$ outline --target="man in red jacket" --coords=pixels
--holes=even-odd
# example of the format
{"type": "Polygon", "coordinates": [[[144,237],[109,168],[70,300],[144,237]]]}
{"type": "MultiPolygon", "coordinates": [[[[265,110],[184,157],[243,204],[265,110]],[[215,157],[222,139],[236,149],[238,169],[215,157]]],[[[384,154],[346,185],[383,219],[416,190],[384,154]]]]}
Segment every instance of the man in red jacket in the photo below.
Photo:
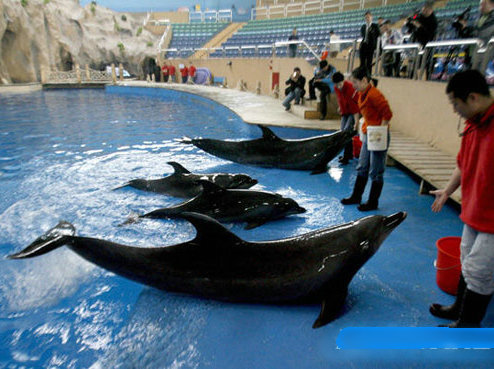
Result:
{"type": "Polygon", "coordinates": [[[164,80],[164,82],[168,82],[169,76],[169,68],[166,64],[165,62],[162,67],[163,76],[164,80]]]}
{"type": "Polygon", "coordinates": [[[462,136],[461,146],[457,158],[457,166],[445,188],[430,192],[437,197],[432,205],[432,212],[439,212],[450,195],[461,185],[462,193],[462,207],[460,217],[465,224],[461,242],[461,255],[462,273],[455,302],[449,306],[433,304],[429,307],[432,315],[455,321],[448,327],[479,327],[494,292],[494,171],[494,99],[491,95],[484,76],[476,70],[469,70],[455,74],[447,85],[446,92],[455,112],[467,120],[462,136]]]}
{"type": "MultiPolygon", "coordinates": [[[[337,71],[332,77],[334,85],[334,89],[337,99],[339,107],[339,112],[341,116],[341,130],[345,130],[352,131],[356,130],[356,122],[358,122],[358,116],[359,110],[358,105],[354,99],[355,89],[350,81],[344,81],[344,75],[337,71]]],[[[342,165],[346,165],[353,157],[353,145],[351,140],[345,147],[343,156],[338,160],[342,165]]]]}
{"type": "Polygon", "coordinates": [[[176,82],[176,69],[174,65],[170,64],[168,67],[170,77],[172,82],[176,82]]]}
{"type": "Polygon", "coordinates": [[[188,69],[186,65],[182,64],[180,66],[180,71],[182,79],[182,83],[186,83],[187,82],[188,74],[188,69]]]}
{"type": "Polygon", "coordinates": [[[189,83],[193,83],[195,82],[196,72],[196,67],[190,61],[190,65],[188,69],[188,74],[189,78],[188,81],[189,83]]]}

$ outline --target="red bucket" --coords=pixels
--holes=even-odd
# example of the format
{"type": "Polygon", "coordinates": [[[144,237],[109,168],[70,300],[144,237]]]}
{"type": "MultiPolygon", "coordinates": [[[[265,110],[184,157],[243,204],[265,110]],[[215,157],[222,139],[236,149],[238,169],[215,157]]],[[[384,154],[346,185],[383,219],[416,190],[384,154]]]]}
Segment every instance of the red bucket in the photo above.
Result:
{"type": "Polygon", "coordinates": [[[452,295],[456,295],[457,291],[457,288],[461,272],[460,247],[461,237],[445,237],[437,240],[436,245],[438,251],[437,258],[434,264],[436,269],[436,282],[439,288],[445,292],[452,295]]]}
{"type": "Polygon", "coordinates": [[[362,143],[358,135],[356,135],[352,138],[353,150],[353,154],[354,158],[358,158],[360,154],[362,143]]]}

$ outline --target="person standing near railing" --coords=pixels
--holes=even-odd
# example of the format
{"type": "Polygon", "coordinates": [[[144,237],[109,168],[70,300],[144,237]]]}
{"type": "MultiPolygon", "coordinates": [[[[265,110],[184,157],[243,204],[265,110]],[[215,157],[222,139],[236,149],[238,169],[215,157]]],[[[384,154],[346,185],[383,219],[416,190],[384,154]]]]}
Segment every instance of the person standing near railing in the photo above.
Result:
{"type": "MultiPolygon", "coordinates": [[[[288,46],[288,55],[291,59],[292,58],[296,57],[298,44],[291,44],[289,45],[288,46]]],[[[298,41],[299,39],[298,35],[297,34],[297,28],[293,28],[292,32],[293,33],[289,36],[288,41],[298,41]]]]}
{"type": "MultiPolygon", "coordinates": [[[[414,28],[411,37],[412,42],[417,42],[421,44],[424,49],[428,42],[432,41],[436,36],[438,25],[437,19],[435,15],[432,1],[427,1],[423,6],[419,14],[410,21],[414,28]]],[[[433,49],[425,49],[424,54],[420,59],[419,64],[420,66],[424,57],[425,59],[425,67],[427,79],[429,79],[432,65],[433,49]]]]}
{"type": "Polygon", "coordinates": [[[396,29],[392,29],[390,26],[390,20],[385,20],[381,27],[381,45],[383,49],[382,57],[382,65],[384,70],[385,76],[389,77],[393,76],[395,77],[399,77],[401,61],[401,50],[384,50],[384,47],[388,45],[397,45],[403,43],[403,37],[400,31],[396,29]]]}
{"type": "Polygon", "coordinates": [[[494,35],[494,0],[480,0],[479,6],[480,14],[481,14],[479,19],[476,23],[474,28],[473,35],[477,37],[482,41],[485,46],[488,42],[494,35]]]}
{"type": "Polygon", "coordinates": [[[337,42],[341,40],[340,36],[334,33],[334,29],[330,31],[329,51],[329,56],[334,59],[338,54],[340,50],[340,44],[337,42]]]}
{"type": "Polygon", "coordinates": [[[374,53],[375,52],[380,34],[379,26],[375,23],[372,22],[372,15],[370,11],[365,12],[365,24],[362,26],[360,31],[362,39],[360,46],[359,52],[360,58],[360,67],[365,67],[371,76],[372,70],[372,65],[374,53]]]}

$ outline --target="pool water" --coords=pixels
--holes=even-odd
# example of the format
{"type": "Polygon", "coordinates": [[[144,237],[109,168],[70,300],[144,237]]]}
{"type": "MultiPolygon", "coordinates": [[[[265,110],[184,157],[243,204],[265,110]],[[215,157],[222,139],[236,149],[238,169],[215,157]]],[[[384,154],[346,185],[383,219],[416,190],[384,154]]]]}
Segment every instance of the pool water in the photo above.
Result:
{"type": "MultiPolygon", "coordinates": [[[[336,348],[336,337],[342,328],[356,326],[433,326],[443,322],[429,315],[428,304],[434,301],[451,302],[452,298],[436,288],[433,262],[436,256],[435,241],[440,237],[460,235],[462,225],[455,210],[447,206],[439,215],[430,213],[431,197],[417,195],[418,185],[409,175],[393,167],[387,168],[379,213],[388,214],[404,210],[409,214],[407,220],[394,231],[378,252],[360,271],[351,283],[344,314],[336,321],[315,331],[311,327],[319,312],[319,306],[286,306],[225,303],[163,292],[130,281],[90,264],[64,247],[37,258],[15,261],[4,257],[20,250],[63,218],[75,225],[78,234],[143,247],[170,245],[192,239],[196,233],[190,224],[176,220],[150,220],[124,227],[118,227],[128,216],[179,203],[183,200],[128,188],[111,191],[133,178],[158,178],[173,172],[167,161],[177,161],[193,172],[228,172],[245,173],[260,181],[254,188],[276,192],[296,200],[308,213],[271,222],[249,231],[243,229],[244,224],[225,224],[235,234],[247,240],[265,240],[289,237],[363,217],[354,206],[343,207],[338,200],[349,194],[355,178],[355,162],[343,168],[334,160],[326,174],[311,176],[308,172],[290,171],[245,166],[220,159],[179,141],[183,136],[228,139],[253,139],[261,136],[260,128],[246,124],[229,109],[201,97],[162,89],[110,87],[104,91],[62,90],[0,96],[0,296],[0,368],[250,368],[425,367],[457,367],[458,363],[468,363],[469,367],[482,367],[493,357],[490,350],[343,351],[336,348]]],[[[272,128],[281,137],[298,138],[327,133],[313,130],[272,128]]],[[[489,327],[494,326],[494,311],[490,309],[484,323],[489,327]]]]}

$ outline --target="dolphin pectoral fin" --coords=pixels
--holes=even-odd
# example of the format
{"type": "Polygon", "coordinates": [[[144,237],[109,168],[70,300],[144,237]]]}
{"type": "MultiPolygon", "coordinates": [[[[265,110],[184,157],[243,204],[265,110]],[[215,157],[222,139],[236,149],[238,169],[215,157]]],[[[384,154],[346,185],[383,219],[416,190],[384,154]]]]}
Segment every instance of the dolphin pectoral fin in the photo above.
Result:
{"type": "Polygon", "coordinates": [[[75,227],[71,224],[62,220],[56,226],[45,233],[24,249],[18,253],[7,256],[10,259],[18,259],[29,258],[45,254],[65,244],[70,243],[75,233],[75,227]]]}
{"type": "Polygon", "coordinates": [[[174,169],[174,173],[177,174],[190,174],[190,171],[188,170],[180,164],[176,162],[167,162],[167,164],[171,165],[174,169]]]}
{"type": "Polygon", "coordinates": [[[216,248],[220,247],[224,247],[230,251],[231,251],[232,245],[239,245],[245,243],[245,242],[227,229],[214,219],[202,214],[190,212],[185,212],[177,215],[177,216],[187,220],[196,228],[197,234],[195,240],[195,242],[201,245],[211,245],[216,248]]]}
{"type": "Polygon", "coordinates": [[[330,296],[330,297],[325,298],[322,302],[321,310],[319,316],[313,324],[312,328],[316,329],[321,327],[331,322],[336,319],[339,315],[342,309],[346,299],[347,293],[346,289],[330,296]]]}
{"type": "Polygon", "coordinates": [[[264,224],[269,220],[265,219],[257,219],[254,221],[248,222],[244,228],[245,230],[249,230],[260,226],[264,224]]]}
{"type": "Polygon", "coordinates": [[[326,164],[323,166],[318,167],[314,168],[311,172],[310,175],[315,175],[319,174],[326,173],[328,169],[326,164]]]}
{"type": "Polygon", "coordinates": [[[219,195],[228,191],[224,188],[212,182],[207,180],[200,179],[196,181],[195,182],[195,183],[200,184],[203,188],[202,194],[213,195],[213,194],[218,195],[219,195]]]}

